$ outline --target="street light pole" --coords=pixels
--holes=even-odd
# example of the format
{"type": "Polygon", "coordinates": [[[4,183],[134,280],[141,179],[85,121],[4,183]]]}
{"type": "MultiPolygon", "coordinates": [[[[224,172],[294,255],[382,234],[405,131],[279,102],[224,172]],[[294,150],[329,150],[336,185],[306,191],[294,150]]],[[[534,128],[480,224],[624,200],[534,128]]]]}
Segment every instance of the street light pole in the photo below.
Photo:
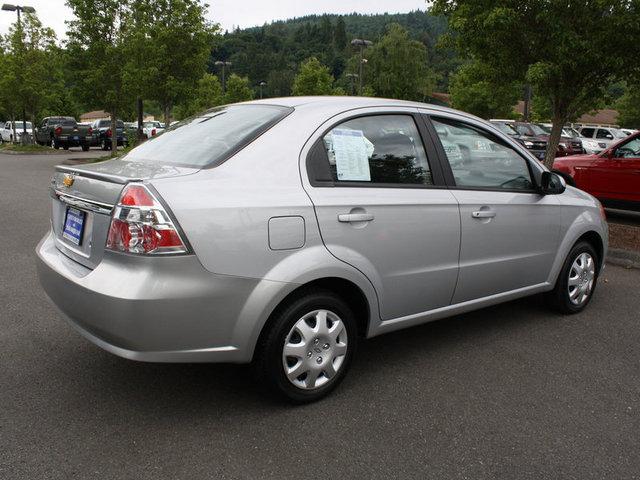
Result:
{"type": "Polygon", "coordinates": [[[262,81],[259,83],[260,99],[263,99],[263,87],[264,87],[268,84],[264,81],[262,81]]]}
{"type": "Polygon", "coordinates": [[[216,61],[215,60],[214,65],[223,67],[222,68],[222,84],[223,94],[227,93],[226,92],[226,67],[232,65],[232,62],[226,61],[216,61]]]}
{"type": "MultiPolygon", "coordinates": [[[[22,31],[21,24],[21,12],[31,13],[35,13],[35,8],[28,6],[22,6],[10,4],[3,4],[0,10],[7,11],[16,11],[17,15],[17,25],[20,32],[22,31]]],[[[23,134],[21,140],[22,143],[25,144],[27,140],[26,115],[26,109],[23,103],[23,109],[22,113],[23,119],[23,134]]],[[[15,130],[15,123],[13,123],[14,127],[15,130]]]]}
{"type": "Polygon", "coordinates": [[[360,52],[359,71],[359,95],[362,96],[363,80],[363,64],[368,61],[364,58],[364,49],[369,46],[370,46],[374,43],[370,41],[363,39],[353,39],[350,45],[359,47],[360,52]]]}

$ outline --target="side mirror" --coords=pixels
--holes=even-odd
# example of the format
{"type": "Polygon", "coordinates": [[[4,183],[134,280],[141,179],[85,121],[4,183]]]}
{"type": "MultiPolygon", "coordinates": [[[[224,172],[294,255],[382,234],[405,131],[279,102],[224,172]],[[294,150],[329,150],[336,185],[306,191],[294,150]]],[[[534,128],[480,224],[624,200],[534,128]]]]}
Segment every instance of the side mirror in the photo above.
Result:
{"type": "Polygon", "coordinates": [[[540,189],[542,194],[547,195],[558,195],[563,193],[566,189],[566,182],[563,177],[554,172],[544,171],[541,177],[541,184],[540,189]]]}

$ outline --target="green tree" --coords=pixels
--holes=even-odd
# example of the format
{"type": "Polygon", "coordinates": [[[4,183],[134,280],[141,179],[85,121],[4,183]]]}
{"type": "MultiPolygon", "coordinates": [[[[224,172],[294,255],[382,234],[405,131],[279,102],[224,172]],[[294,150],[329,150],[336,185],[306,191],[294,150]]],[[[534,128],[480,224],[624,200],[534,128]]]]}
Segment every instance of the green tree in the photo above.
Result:
{"type": "MultiPolygon", "coordinates": [[[[66,0],[76,18],[68,22],[68,44],[69,56],[72,61],[70,65],[75,74],[75,93],[88,106],[110,112],[113,132],[114,131],[117,117],[121,109],[131,102],[123,83],[125,45],[127,41],[127,17],[130,12],[130,1],[124,0],[66,0]]],[[[112,149],[117,151],[117,142],[112,142],[112,149]]]]}
{"type": "Polygon", "coordinates": [[[283,97],[290,96],[292,92],[292,87],[295,75],[291,68],[284,70],[274,70],[270,72],[267,78],[267,90],[269,97],[283,97]]]}
{"type": "Polygon", "coordinates": [[[176,106],[174,110],[175,117],[180,120],[203,111],[222,104],[224,101],[221,83],[217,76],[207,73],[205,73],[198,83],[196,88],[189,97],[188,101],[176,106]]]}
{"type": "Polygon", "coordinates": [[[137,0],[133,5],[133,13],[139,17],[140,26],[149,45],[144,50],[147,55],[142,81],[149,87],[147,98],[158,101],[164,113],[165,123],[170,123],[171,108],[185,99],[186,95],[194,89],[204,73],[210,53],[213,36],[218,27],[206,22],[207,6],[196,0],[156,0],[152,2],[137,0]]]}
{"type": "Polygon", "coordinates": [[[640,84],[630,84],[630,85],[625,94],[619,98],[616,104],[617,109],[619,112],[618,123],[624,127],[629,128],[640,129],[640,84]]]}
{"type": "Polygon", "coordinates": [[[334,79],[329,70],[329,68],[324,65],[315,57],[311,57],[301,64],[297,74],[294,79],[293,86],[293,95],[297,96],[310,95],[331,95],[333,92],[333,87],[334,79]]]}
{"type": "Polygon", "coordinates": [[[505,83],[518,82],[530,82],[537,95],[547,98],[551,106],[553,127],[547,149],[545,165],[552,166],[564,123],[569,119],[591,109],[603,98],[606,89],[613,81],[626,78],[637,65],[634,49],[621,49],[619,45],[637,45],[640,41],[640,7],[637,1],[603,0],[593,2],[585,0],[569,3],[562,0],[549,0],[530,2],[511,0],[435,0],[431,13],[448,15],[452,33],[450,40],[464,56],[479,60],[501,75],[505,83]]]}
{"type": "Polygon", "coordinates": [[[254,93],[247,77],[241,77],[234,73],[226,80],[226,92],[224,96],[224,103],[227,104],[245,101],[253,99],[254,93]]]}
{"type": "Polygon", "coordinates": [[[486,119],[497,118],[513,117],[514,107],[519,97],[521,88],[517,83],[511,84],[505,84],[496,80],[490,69],[484,64],[477,62],[473,62],[464,65],[450,78],[450,90],[452,107],[465,111],[486,119]]]}
{"type": "Polygon", "coordinates": [[[436,80],[433,74],[427,67],[427,49],[421,42],[411,39],[405,29],[398,24],[391,24],[383,37],[367,50],[367,58],[365,82],[372,87],[377,96],[392,98],[412,100],[422,100],[431,93],[436,80]]]}
{"type": "MultiPolygon", "coordinates": [[[[61,73],[60,66],[57,60],[57,50],[55,46],[55,35],[52,29],[43,27],[36,15],[32,13],[24,13],[20,24],[16,23],[12,26],[9,33],[4,39],[5,47],[5,53],[0,82],[5,108],[10,111],[13,119],[18,115],[25,120],[36,122],[42,110],[64,91],[64,85],[61,80],[61,73]],[[42,88],[45,84],[49,88],[42,88]]],[[[24,137],[22,141],[26,142],[28,138],[24,137]]],[[[17,125],[18,130],[22,126],[17,125]]]]}
{"type": "Polygon", "coordinates": [[[339,51],[343,50],[347,45],[347,38],[346,27],[345,22],[342,16],[339,16],[337,20],[334,32],[333,40],[334,44],[334,48],[339,51]]]}

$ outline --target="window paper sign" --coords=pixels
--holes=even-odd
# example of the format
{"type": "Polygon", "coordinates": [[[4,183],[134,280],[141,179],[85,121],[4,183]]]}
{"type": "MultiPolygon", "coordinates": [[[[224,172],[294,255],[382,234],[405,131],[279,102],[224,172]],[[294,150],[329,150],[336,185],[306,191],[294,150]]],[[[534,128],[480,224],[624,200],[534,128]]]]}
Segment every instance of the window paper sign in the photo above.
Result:
{"type": "Polygon", "coordinates": [[[332,133],[333,150],[335,155],[337,176],[338,180],[345,181],[370,181],[369,159],[367,146],[363,132],[362,130],[334,129],[332,133]]]}

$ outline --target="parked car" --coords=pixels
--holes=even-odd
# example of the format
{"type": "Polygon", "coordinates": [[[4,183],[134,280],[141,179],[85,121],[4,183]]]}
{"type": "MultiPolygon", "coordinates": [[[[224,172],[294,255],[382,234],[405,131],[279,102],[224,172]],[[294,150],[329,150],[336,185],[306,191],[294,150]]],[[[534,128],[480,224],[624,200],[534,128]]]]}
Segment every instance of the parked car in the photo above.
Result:
{"type": "Polygon", "coordinates": [[[164,131],[164,127],[162,123],[158,121],[147,121],[149,122],[144,122],[143,127],[143,133],[146,138],[150,138],[154,137],[158,135],[164,131]]]}
{"type": "Polygon", "coordinates": [[[553,166],[554,170],[562,174],[568,182],[590,193],[596,197],[607,207],[640,211],[640,133],[636,133],[611,145],[601,153],[581,156],[574,156],[564,159],[556,159],[553,166]]]}
{"type": "MultiPolygon", "coordinates": [[[[2,124],[2,128],[0,131],[0,141],[14,143],[14,122],[8,121],[2,124]]],[[[24,124],[22,120],[16,120],[15,123],[15,141],[16,143],[20,142],[24,131],[24,124]]],[[[26,130],[28,135],[32,135],[32,122],[26,122],[26,130]]]]}
{"type": "MultiPolygon", "coordinates": [[[[580,154],[585,153],[582,143],[582,138],[579,132],[571,127],[566,126],[562,128],[561,137],[556,157],[580,154]]],[[[546,131],[549,137],[551,134],[552,124],[538,124],[542,129],[546,131]]]]}
{"type": "MultiPolygon", "coordinates": [[[[112,124],[110,119],[102,119],[94,121],[92,128],[93,135],[91,143],[92,146],[98,146],[103,150],[107,150],[111,149],[112,139],[113,136],[112,131],[112,124]]],[[[121,120],[117,120],[116,124],[117,142],[117,146],[128,146],[128,141],[125,132],[125,123],[121,120]]]]}
{"type": "Polygon", "coordinates": [[[638,132],[638,130],[632,129],[623,128],[619,129],[621,132],[628,136],[632,135],[638,132]]]}
{"type": "Polygon", "coordinates": [[[583,142],[583,146],[587,154],[597,154],[605,150],[613,143],[628,136],[616,128],[608,127],[593,127],[587,126],[579,129],[581,136],[584,137],[583,142]]]}
{"type": "Polygon", "coordinates": [[[129,359],[159,362],[253,362],[265,382],[294,402],[309,402],[328,394],[345,376],[354,356],[358,340],[544,291],[562,313],[582,312],[592,298],[607,249],[607,226],[600,203],[587,193],[571,187],[488,122],[458,111],[426,104],[364,97],[292,97],[218,107],[177,124],[118,159],[95,164],[57,167],[51,182],[51,229],[37,246],[39,278],[48,296],[85,337],[108,351],[129,359]],[[451,161],[441,132],[452,129],[471,155],[463,165],[451,161]],[[488,149],[472,147],[480,140],[488,149]],[[497,154],[492,163],[488,150],[497,154]]]}
{"type": "Polygon", "coordinates": [[[544,160],[548,142],[547,139],[548,137],[535,125],[522,122],[516,122],[512,120],[506,120],[492,119],[490,122],[497,126],[504,125],[508,126],[515,130],[518,136],[518,141],[524,145],[534,156],[540,160],[544,160]]]}
{"type": "Polygon", "coordinates": [[[73,117],[47,117],[42,120],[40,125],[36,130],[36,142],[41,145],[49,145],[53,148],[58,149],[61,147],[66,150],[72,147],[81,147],[83,151],[89,150],[89,144],[86,137],[91,137],[92,132],[90,127],[79,125],[73,117]]]}

